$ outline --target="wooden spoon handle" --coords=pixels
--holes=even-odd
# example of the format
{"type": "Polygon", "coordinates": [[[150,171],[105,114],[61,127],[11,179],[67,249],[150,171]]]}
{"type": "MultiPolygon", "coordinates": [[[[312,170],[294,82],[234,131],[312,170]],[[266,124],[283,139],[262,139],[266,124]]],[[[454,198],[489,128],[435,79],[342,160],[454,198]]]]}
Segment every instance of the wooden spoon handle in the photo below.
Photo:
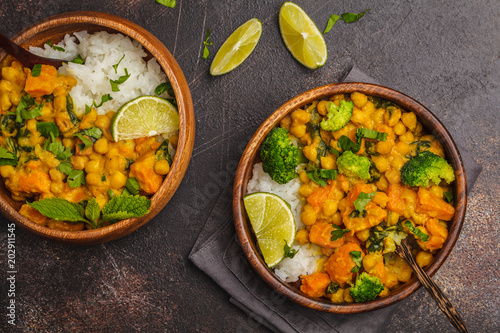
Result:
{"type": "Polygon", "coordinates": [[[412,268],[416,274],[419,280],[433,298],[438,306],[445,314],[454,327],[460,332],[468,333],[468,331],[463,321],[457,311],[444,293],[416,262],[407,244],[403,241],[400,246],[397,246],[396,250],[397,254],[405,260],[412,268]]]}
{"type": "Polygon", "coordinates": [[[62,65],[62,60],[40,57],[36,55],[31,53],[20,46],[11,41],[8,37],[0,33],[0,47],[6,51],[13,56],[26,67],[31,68],[36,64],[43,64],[52,65],[58,67],[62,65]]]}

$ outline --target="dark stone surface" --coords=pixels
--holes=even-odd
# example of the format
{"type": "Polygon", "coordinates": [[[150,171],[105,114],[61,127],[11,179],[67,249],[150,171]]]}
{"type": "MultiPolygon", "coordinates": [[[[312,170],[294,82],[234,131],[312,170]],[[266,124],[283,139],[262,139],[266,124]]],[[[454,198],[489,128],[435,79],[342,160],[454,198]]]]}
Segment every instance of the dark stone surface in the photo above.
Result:
{"type": "MultiPolygon", "coordinates": [[[[275,109],[294,95],[319,85],[339,81],[354,64],[380,82],[414,97],[433,111],[448,128],[457,142],[472,152],[484,169],[469,197],[468,211],[464,228],[455,248],[434,279],[444,290],[462,315],[471,332],[500,332],[498,218],[500,214],[499,157],[500,53],[500,2],[477,0],[449,1],[297,1],[323,29],[330,14],[371,9],[360,22],[349,24],[338,22],[326,37],[330,57],[323,68],[313,71],[304,68],[293,59],[281,41],[277,20],[277,14],[282,1],[206,0],[179,1],[175,9],[168,8],[149,0],[109,1],[83,0],[1,0],[0,5],[0,32],[10,36],[38,20],[57,13],[76,10],[96,10],[116,14],[139,24],[155,34],[172,52],[183,69],[192,91],[197,123],[196,141],[191,164],[181,186],[171,201],[153,221],[129,236],[105,245],[86,247],[70,247],[42,240],[21,230],[16,230],[16,321],[18,330],[67,332],[72,331],[106,332],[131,331],[245,332],[266,330],[229,302],[229,296],[186,259],[222,187],[206,189],[207,177],[239,160],[241,150],[261,122],[275,109]],[[235,28],[253,16],[262,19],[264,31],[258,47],[241,67],[223,77],[210,77],[208,70],[216,50],[235,28]],[[206,28],[211,28],[213,44],[209,60],[200,59],[206,28]],[[182,202],[197,207],[188,219],[184,218],[179,208],[182,202]]],[[[423,289],[403,301],[384,329],[389,332],[454,332],[452,327],[423,289]]],[[[3,217],[0,226],[0,331],[13,329],[6,322],[7,222],[3,217]]]]}

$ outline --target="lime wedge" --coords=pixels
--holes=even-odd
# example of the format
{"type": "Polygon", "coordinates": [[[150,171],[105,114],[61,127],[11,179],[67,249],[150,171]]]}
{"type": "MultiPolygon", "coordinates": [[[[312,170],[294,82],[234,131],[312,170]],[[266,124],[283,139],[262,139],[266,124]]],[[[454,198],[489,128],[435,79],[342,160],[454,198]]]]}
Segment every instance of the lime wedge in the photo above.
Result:
{"type": "Polygon", "coordinates": [[[154,96],[141,96],[128,102],[121,107],[114,116],[111,126],[111,132],[112,136],[115,141],[148,137],[175,131],[179,129],[179,117],[177,109],[171,103],[164,99],[154,96]]]}
{"type": "Polygon", "coordinates": [[[245,208],[266,264],[270,267],[277,265],[284,257],[284,251],[285,239],[288,246],[292,247],[295,236],[295,220],[289,204],[279,196],[270,193],[260,192],[247,195],[243,198],[245,208]]]}
{"type": "Polygon", "coordinates": [[[253,51],[260,39],[262,32],[262,23],[257,18],[252,18],[243,24],[235,30],[223,44],[218,51],[210,67],[210,75],[217,76],[227,73],[233,70],[246,60],[253,51]]]}
{"type": "Polygon", "coordinates": [[[323,35],[309,16],[297,5],[291,2],[284,2],[280,9],[279,16],[279,23],[281,35],[286,46],[294,58],[307,68],[316,69],[324,65],[327,59],[327,47],[323,35]]]}

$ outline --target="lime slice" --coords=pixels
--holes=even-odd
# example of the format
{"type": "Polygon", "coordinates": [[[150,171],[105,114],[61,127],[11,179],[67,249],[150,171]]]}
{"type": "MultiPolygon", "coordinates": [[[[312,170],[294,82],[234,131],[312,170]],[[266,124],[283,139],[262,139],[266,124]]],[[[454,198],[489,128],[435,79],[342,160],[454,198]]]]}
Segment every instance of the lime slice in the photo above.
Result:
{"type": "Polygon", "coordinates": [[[284,257],[284,251],[285,239],[288,246],[292,247],[295,236],[295,220],[289,204],[279,196],[270,193],[260,192],[245,195],[243,199],[246,211],[257,239],[258,243],[266,264],[270,267],[277,265],[284,257]]]}
{"type": "Polygon", "coordinates": [[[128,102],[121,107],[114,116],[111,126],[111,132],[112,136],[115,141],[148,137],[175,131],[179,129],[179,117],[177,109],[171,103],[164,99],[154,96],[141,96],[128,102]]]}
{"type": "Polygon", "coordinates": [[[284,2],[280,9],[279,16],[279,23],[281,35],[286,46],[294,58],[307,68],[316,69],[324,65],[327,59],[327,47],[323,35],[309,16],[297,5],[291,2],[284,2]]]}
{"type": "Polygon", "coordinates": [[[260,39],[262,32],[262,23],[257,18],[252,18],[243,24],[235,30],[223,44],[218,51],[211,65],[210,72],[211,75],[216,76],[227,73],[233,70],[246,60],[247,58],[253,51],[260,39]]]}

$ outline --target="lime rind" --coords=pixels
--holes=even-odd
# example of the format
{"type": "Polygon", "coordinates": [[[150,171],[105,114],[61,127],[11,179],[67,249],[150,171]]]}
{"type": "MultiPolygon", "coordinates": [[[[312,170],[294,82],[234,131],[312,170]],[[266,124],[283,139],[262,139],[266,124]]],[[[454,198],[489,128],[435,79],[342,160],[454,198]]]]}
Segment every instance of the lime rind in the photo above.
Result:
{"type": "Polygon", "coordinates": [[[146,95],[138,97],[122,105],[113,118],[111,126],[111,132],[112,136],[115,141],[141,138],[142,137],[148,137],[173,132],[179,130],[179,117],[177,109],[167,100],[159,97],[146,95]]]}
{"type": "Polygon", "coordinates": [[[236,29],[227,39],[220,48],[215,56],[210,69],[210,75],[217,76],[230,72],[236,68],[248,58],[255,48],[259,41],[262,33],[262,22],[256,18],[252,18],[236,29]]]}
{"type": "Polygon", "coordinates": [[[284,240],[286,240],[288,246],[292,246],[294,242],[296,229],[295,224],[295,219],[289,204],[280,197],[274,194],[265,192],[258,192],[247,195],[243,198],[245,208],[254,232],[256,236],[261,252],[268,267],[275,267],[284,257],[284,240]]]}
{"type": "Polygon", "coordinates": [[[316,69],[322,67],[325,63],[327,59],[327,50],[326,43],[322,34],[312,19],[296,4],[289,2],[284,2],[280,9],[279,20],[280,32],[285,45],[295,59],[300,63],[310,69],[316,69]]]}

